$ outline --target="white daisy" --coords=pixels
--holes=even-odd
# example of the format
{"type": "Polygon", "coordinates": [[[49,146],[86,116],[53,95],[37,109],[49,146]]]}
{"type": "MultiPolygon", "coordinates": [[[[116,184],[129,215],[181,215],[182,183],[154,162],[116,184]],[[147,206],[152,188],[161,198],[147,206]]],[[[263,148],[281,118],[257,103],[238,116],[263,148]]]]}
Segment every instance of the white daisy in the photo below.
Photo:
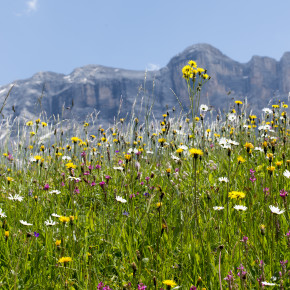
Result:
{"type": "Polygon", "coordinates": [[[178,149],[187,150],[188,150],[188,146],[184,145],[181,145],[181,147],[180,145],[178,149]]]}
{"type": "Polygon", "coordinates": [[[229,181],[227,177],[220,177],[218,180],[221,182],[228,183],[229,181]]]}
{"type": "Polygon", "coordinates": [[[77,181],[81,181],[81,178],[73,177],[74,176],[69,176],[68,179],[77,181]]]}
{"type": "Polygon", "coordinates": [[[113,167],[113,169],[123,171],[125,169],[122,167],[113,167]]]}
{"type": "Polygon", "coordinates": [[[267,108],[263,108],[262,110],[264,113],[268,113],[269,114],[273,112],[271,109],[267,108]]]}
{"type": "Polygon", "coordinates": [[[124,199],[120,196],[116,196],[116,199],[118,202],[125,203],[128,201],[124,199]]]}
{"type": "Polygon", "coordinates": [[[278,214],[281,214],[285,212],[285,210],[281,210],[277,207],[270,205],[269,207],[272,213],[280,215],[278,214]]]}
{"type": "Polygon", "coordinates": [[[62,160],[71,160],[71,157],[69,156],[64,156],[63,155],[62,160]]]}
{"type": "Polygon", "coordinates": [[[233,121],[236,120],[236,115],[231,113],[231,114],[228,115],[228,119],[229,121],[233,121]]]}
{"type": "Polygon", "coordinates": [[[61,191],[57,190],[52,190],[48,193],[52,194],[56,194],[57,195],[61,193],[61,191]]]}
{"type": "Polygon", "coordinates": [[[283,174],[286,178],[290,178],[290,171],[286,170],[285,170],[283,174]]]}
{"type": "Polygon", "coordinates": [[[24,198],[25,197],[18,195],[20,194],[16,194],[13,196],[10,194],[9,193],[8,199],[11,200],[16,201],[20,201],[21,202],[24,198]]]}
{"type": "Polygon", "coordinates": [[[53,226],[57,224],[57,223],[52,220],[51,217],[46,221],[44,222],[46,226],[53,226]]]}
{"type": "Polygon", "coordinates": [[[172,153],[171,154],[171,158],[174,160],[179,161],[181,159],[179,158],[172,153]]]}
{"type": "Polygon", "coordinates": [[[219,211],[224,209],[224,207],[220,206],[214,206],[213,209],[219,211]]]}
{"type": "Polygon", "coordinates": [[[20,220],[20,223],[26,226],[31,226],[34,224],[31,224],[23,220],[20,220]]]}
{"type": "Polygon", "coordinates": [[[257,151],[264,152],[264,150],[260,147],[255,147],[254,150],[257,151]]]}
{"type": "Polygon", "coordinates": [[[264,281],[260,283],[264,286],[274,286],[277,284],[273,283],[272,283],[264,281]]]}
{"type": "Polygon", "coordinates": [[[239,142],[237,142],[233,140],[227,140],[229,144],[237,146],[239,145],[239,142]]]}
{"type": "Polygon", "coordinates": [[[235,205],[234,208],[235,209],[239,211],[246,211],[247,209],[247,207],[245,206],[239,205],[235,205]]]}
{"type": "Polygon", "coordinates": [[[205,112],[209,111],[208,110],[208,106],[203,104],[200,106],[200,111],[205,112]]]}
{"type": "Polygon", "coordinates": [[[130,148],[128,151],[128,153],[134,153],[135,154],[139,152],[136,148],[130,148]]]}
{"type": "Polygon", "coordinates": [[[153,154],[153,151],[147,150],[146,153],[149,154],[153,154]]]}
{"type": "Polygon", "coordinates": [[[55,213],[53,213],[50,215],[57,218],[61,217],[61,216],[55,213]]]}
{"type": "Polygon", "coordinates": [[[0,217],[7,217],[5,213],[3,212],[1,208],[0,209],[0,217]]]}

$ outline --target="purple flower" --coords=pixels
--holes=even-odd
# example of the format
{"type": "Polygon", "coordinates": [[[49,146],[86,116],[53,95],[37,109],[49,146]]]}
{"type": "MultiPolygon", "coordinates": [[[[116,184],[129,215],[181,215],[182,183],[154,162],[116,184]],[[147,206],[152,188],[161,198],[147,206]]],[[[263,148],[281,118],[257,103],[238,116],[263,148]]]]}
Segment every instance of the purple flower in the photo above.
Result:
{"type": "Polygon", "coordinates": [[[91,186],[95,186],[97,184],[93,181],[91,184],[91,186]]]}
{"type": "Polygon", "coordinates": [[[148,177],[145,177],[146,182],[147,181],[150,180],[150,177],[146,176],[148,177]]]}
{"type": "Polygon", "coordinates": [[[85,157],[86,156],[86,152],[84,150],[81,154],[82,157],[85,157]]]}
{"type": "Polygon", "coordinates": [[[75,187],[74,192],[78,194],[80,193],[80,189],[79,191],[78,187],[75,187]]]}
{"type": "Polygon", "coordinates": [[[116,149],[115,153],[119,153],[118,149],[117,151],[116,149]]]}
{"type": "Polygon", "coordinates": [[[89,165],[88,168],[89,170],[93,170],[95,168],[91,165],[89,165]]]}
{"type": "Polygon", "coordinates": [[[243,242],[246,244],[248,240],[248,237],[244,236],[242,239],[242,243],[243,242]]]}
{"type": "Polygon", "coordinates": [[[290,237],[290,229],[288,233],[286,233],[287,237],[290,237]]]}
{"type": "Polygon", "coordinates": [[[270,192],[269,191],[269,188],[265,187],[264,189],[263,187],[263,192],[266,193],[270,192]]]}
{"type": "Polygon", "coordinates": [[[143,283],[139,283],[141,284],[138,284],[138,290],[144,290],[148,287],[143,284],[143,283]]]}
{"type": "Polygon", "coordinates": [[[39,237],[39,233],[35,232],[34,231],[34,235],[37,239],[39,237]]]}
{"type": "Polygon", "coordinates": [[[149,193],[147,192],[145,192],[144,195],[145,197],[149,197],[149,193]]]}
{"type": "Polygon", "coordinates": [[[96,169],[100,169],[101,167],[101,165],[97,164],[96,167],[96,169]]]}
{"type": "Polygon", "coordinates": [[[190,288],[190,290],[196,290],[197,289],[196,286],[192,285],[190,288]]]}
{"type": "Polygon", "coordinates": [[[129,213],[126,211],[125,210],[122,214],[122,215],[127,216],[129,216],[129,213]]]}
{"type": "Polygon", "coordinates": [[[99,184],[103,190],[104,190],[106,183],[105,181],[101,181],[99,184]]]}
{"type": "Polygon", "coordinates": [[[64,182],[61,182],[61,185],[62,187],[66,185],[65,184],[64,182]]]}
{"type": "Polygon", "coordinates": [[[85,173],[84,171],[84,175],[90,175],[90,171],[86,171],[85,173]]]}
{"type": "Polygon", "coordinates": [[[45,184],[44,186],[44,190],[48,190],[50,188],[49,184],[45,184]]]}
{"type": "Polygon", "coordinates": [[[280,195],[284,200],[287,196],[288,194],[288,192],[283,189],[281,190],[280,191],[280,195]]]}

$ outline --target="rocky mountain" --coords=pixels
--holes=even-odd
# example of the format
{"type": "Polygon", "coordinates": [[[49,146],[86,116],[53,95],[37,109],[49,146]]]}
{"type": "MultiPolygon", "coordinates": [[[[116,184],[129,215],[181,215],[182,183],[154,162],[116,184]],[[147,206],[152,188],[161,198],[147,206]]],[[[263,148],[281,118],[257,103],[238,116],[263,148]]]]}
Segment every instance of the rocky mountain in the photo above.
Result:
{"type": "MultiPolygon", "coordinates": [[[[135,107],[135,111],[140,113],[144,116],[147,107],[151,105],[154,99],[153,112],[156,117],[165,112],[166,108],[179,107],[176,97],[177,95],[187,111],[188,97],[186,83],[182,76],[181,70],[188,60],[195,60],[199,66],[206,68],[211,79],[202,90],[201,103],[211,105],[214,112],[229,105],[232,98],[242,100],[247,97],[252,109],[256,111],[266,106],[273,98],[286,100],[290,91],[290,52],[286,52],[279,61],[268,57],[253,56],[248,63],[240,63],[231,59],[215,48],[207,44],[197,44],[187,48],[181,53],[172,58],[166,66],[157,71],[137,71],[106,67],[98,65],[89,65],[75,69],[71,74],[67,75],[50,72],[39,72],[28,79],[15,81],[6,105],[3,111],[5,117],[10,115],[25,117],[29,119],[35,119],[43,109],[48,116],[60,114],[63,118],[74,118],[82,120],[90,113],[100,111],[99,117],[102,122],[113,123],[113,117],[118,115],[121,101],[121,107],[119,117],[123,117],[135,107]]],[[[4,100],[12,84],[0,87],[0,102],[4,100]]]]}

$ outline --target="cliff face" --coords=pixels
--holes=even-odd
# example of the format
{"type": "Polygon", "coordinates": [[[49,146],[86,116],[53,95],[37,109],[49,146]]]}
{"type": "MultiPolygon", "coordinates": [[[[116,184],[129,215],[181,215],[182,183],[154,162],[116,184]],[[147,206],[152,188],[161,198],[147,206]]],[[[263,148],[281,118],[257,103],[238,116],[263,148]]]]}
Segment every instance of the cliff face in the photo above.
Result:
{"type": "MultiPolygon", "coordinates": [[[[83,121],[85,116],[95,110],[100,112],[101,119],[105,122],[113,122],[113,116],[117,116],[121,98],[122,104],[120,117],[131,111],[134,102],[137,114],[142,104],[143,112],[148,102],[155,98],[154,109],[154,114],[160,114],[166,111],[166,107],[179,107],[178,102],[172,91],[179,97],[185,107],[189,104],[186,83],[182,76],[181,69],[190,59],[195,60],[199,66],[206,68],[211,79],[202,90],[202,102],[211,105],[215,111],[229,105],[232,98],[243,100],[246,96],[253,110],[258,110],[266,106],[274,96],[285,101],[290,90],[290,52],[286,52],[279,61],[266,57],[254,56],[248,63],[242,64],[231,59],[212,46],[205,44],[198,44],[190,47],[171,59],[167,66],[157,71],[148,71],[145,76],[145,71],[133,71],[94,65],[90,65],[75,69],[71,74],[66,75],[49,72],[40,72],[28,79],[15,82],[6,106],[3,112],[5,116],[11,115],[32,118],[36,118],[41,110],[45,110],[48,116],[60,114],[65,118],[76,118],[83,121]],[[45,91],[41,99],[43,87],[45,91]],[[11,109],[14,104],[15,112],[11,109]]],[[[0,87],[0,100],[4,100],[4,98],[12,84],[0,87]]]]}

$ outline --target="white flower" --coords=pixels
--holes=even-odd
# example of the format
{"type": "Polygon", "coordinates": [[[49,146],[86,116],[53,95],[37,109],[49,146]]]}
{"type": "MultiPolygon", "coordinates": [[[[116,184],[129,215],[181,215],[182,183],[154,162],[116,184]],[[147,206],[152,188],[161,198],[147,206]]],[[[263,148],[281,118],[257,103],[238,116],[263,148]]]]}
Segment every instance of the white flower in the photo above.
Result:
{"type": "Polygon", "coordinates": [[[61,191],[57,190],[52,190],[48,193],[52,194],[56,194],[57,195],[61,193],[61,191]]]}
{"type": "Polygon", "coordinates": [[[122,167],[113,167],[113,169],[123,171],[125,169],[122,167]]]}
{"type": "Polygon", "coordinates": [[[172,153],[171,154],[171,158],[174,160],[179,161],[181,159],[179,158],[172,153]]]}
{"type": "Polygon", "coordinates": [[[46,221],[44,222],[46,226],[53,226],[57,224],[57,223],[52,220],[51,217],[46,221]]]}
{"type": "Polygon", "coordinates": [[[118,202],[125,203],[128,201],[124,199],[120,196],[116,196],[116,199],[118,202]]]}
{"type": "Polygon", "coordinates": [[[229,114],[228,117],[229,122],[230,121],[234,121],[236,119],[236,115],[234,114],[229,114]]]}
{"type": "Polygon", "coordinates": [[[20,220],[20,223],[26,226],[31,226],[34,224],[31,224],[23,220],[20,220]]]}
{"type": "Polygon", "coordinates": [[[247,209],[247,207],[245,206],[240,205],[236,205],[235,207],[234,205],[234,209],[238,210],[239,211],[246,211],[247,209]]]}
{"type": "Polygon", "coordinates": [[[277,284],[273,283],[272,283],[264,281],[265,282],[261,282],[262,285],[265,286],[274,286],[277,284]]]}
{"type": "Polygon", "coordinates": [[[60,215],[53,213],[50,215],[57,218],[62,217],[60,215]]]}
{"type": "Polygon", "coordinates": [[[227,140],[229,144],[237,146],[239,145],[239,142],[237,142],[233,140],[229,139],[231,140],[227,140]]]}
{"type": "Polygon", "coordinates": [[[1,208],[0,209],[0,217],[7,217],[5,213],[3,212],[1,208]]]}
{"type": "Polygon", "coordinates": [[[281,214],[285,212],[285,210],[279,210],[279,208],[271,205],[269,207],[272,213],[277,214],[281,214]]]}
{"type": "Polygon", "coordinates": [[[290,171],[286,170],[285,170],[283,174],[286,178],[290,178],[290,171]]]}
{"type": "Polygon", "coordinates": [[[16,194],[13,196],[10,194],[9,193],[8,199],[11,200],[16,201],[20,201],[20,202],[25,198],[23,197],[18,194],[16,194]]]}
{"type": "Polygon", "coordinates": [[[69,176],[68,179],[77,181],[81,181],[81,178],[73,177],[74,176],[69,176]]]}
{"type": "Polygon", "coordinates": [[[29,161],[32,163],[32,162],[36,162],[37,161],[34,157],[30,157],[29,161]]]}
{"type": "Polygon", "coordinates": [[[188,147],[185,145],[181,145],[181,147],[180,145],[178,149],[187,150],[188,150],[188,147]]]}
{"type": "Polygon", "coordinates": [[[205,112],[209,111],[208,110],[208,106],[203,104],[200,106],[200,111],[205,112]]]}
{"type": "Polygon", "coordinates": [[[264,152],[264,150],[260,147],[255,147],[254,150],[257,151],[264,152]]]}
{"type": "Polygon", "coordinates": [[[132,153],[133,152],[135,154],[139,152],[136,148],[130,148],[128,151],[128,153],[132,153]]]}
{"type": "Polygon", "coordinates": [[[219,211],[224,209],[224,207],[220,206],[214,206],[213,208],[214,210],[218,210],[219,211]]]}
{"type": "Polygon", "coordinates": [[[258,129],[259,131],[264,130],[270,130],[271,128],[271,126],[269,125],[261,125],[263,126],[259,126],[258,129]]]}
{"type": "Polygon", "coordinates": [[[264,113],[268,113],[269,114],[273,112],[271,109],[267,108],[263,108],[262,110],[264,113]]]}
{"type": "Polygon", "coordinates": [[[218,179],[221,183],[222,182],[228,183],[229,181],[227,177],[221,177],[218,179]]]}
{"type": "Polygon", "coordinates": [[[147,150],[146,153],[149,154],[153,154],[153,151],[147,150]]]}
{"type": "Polygon", "coordinates": [[[71,157],[69,156],[64,156],[63,155],[62,160],[71,160],[71,157]]]}

